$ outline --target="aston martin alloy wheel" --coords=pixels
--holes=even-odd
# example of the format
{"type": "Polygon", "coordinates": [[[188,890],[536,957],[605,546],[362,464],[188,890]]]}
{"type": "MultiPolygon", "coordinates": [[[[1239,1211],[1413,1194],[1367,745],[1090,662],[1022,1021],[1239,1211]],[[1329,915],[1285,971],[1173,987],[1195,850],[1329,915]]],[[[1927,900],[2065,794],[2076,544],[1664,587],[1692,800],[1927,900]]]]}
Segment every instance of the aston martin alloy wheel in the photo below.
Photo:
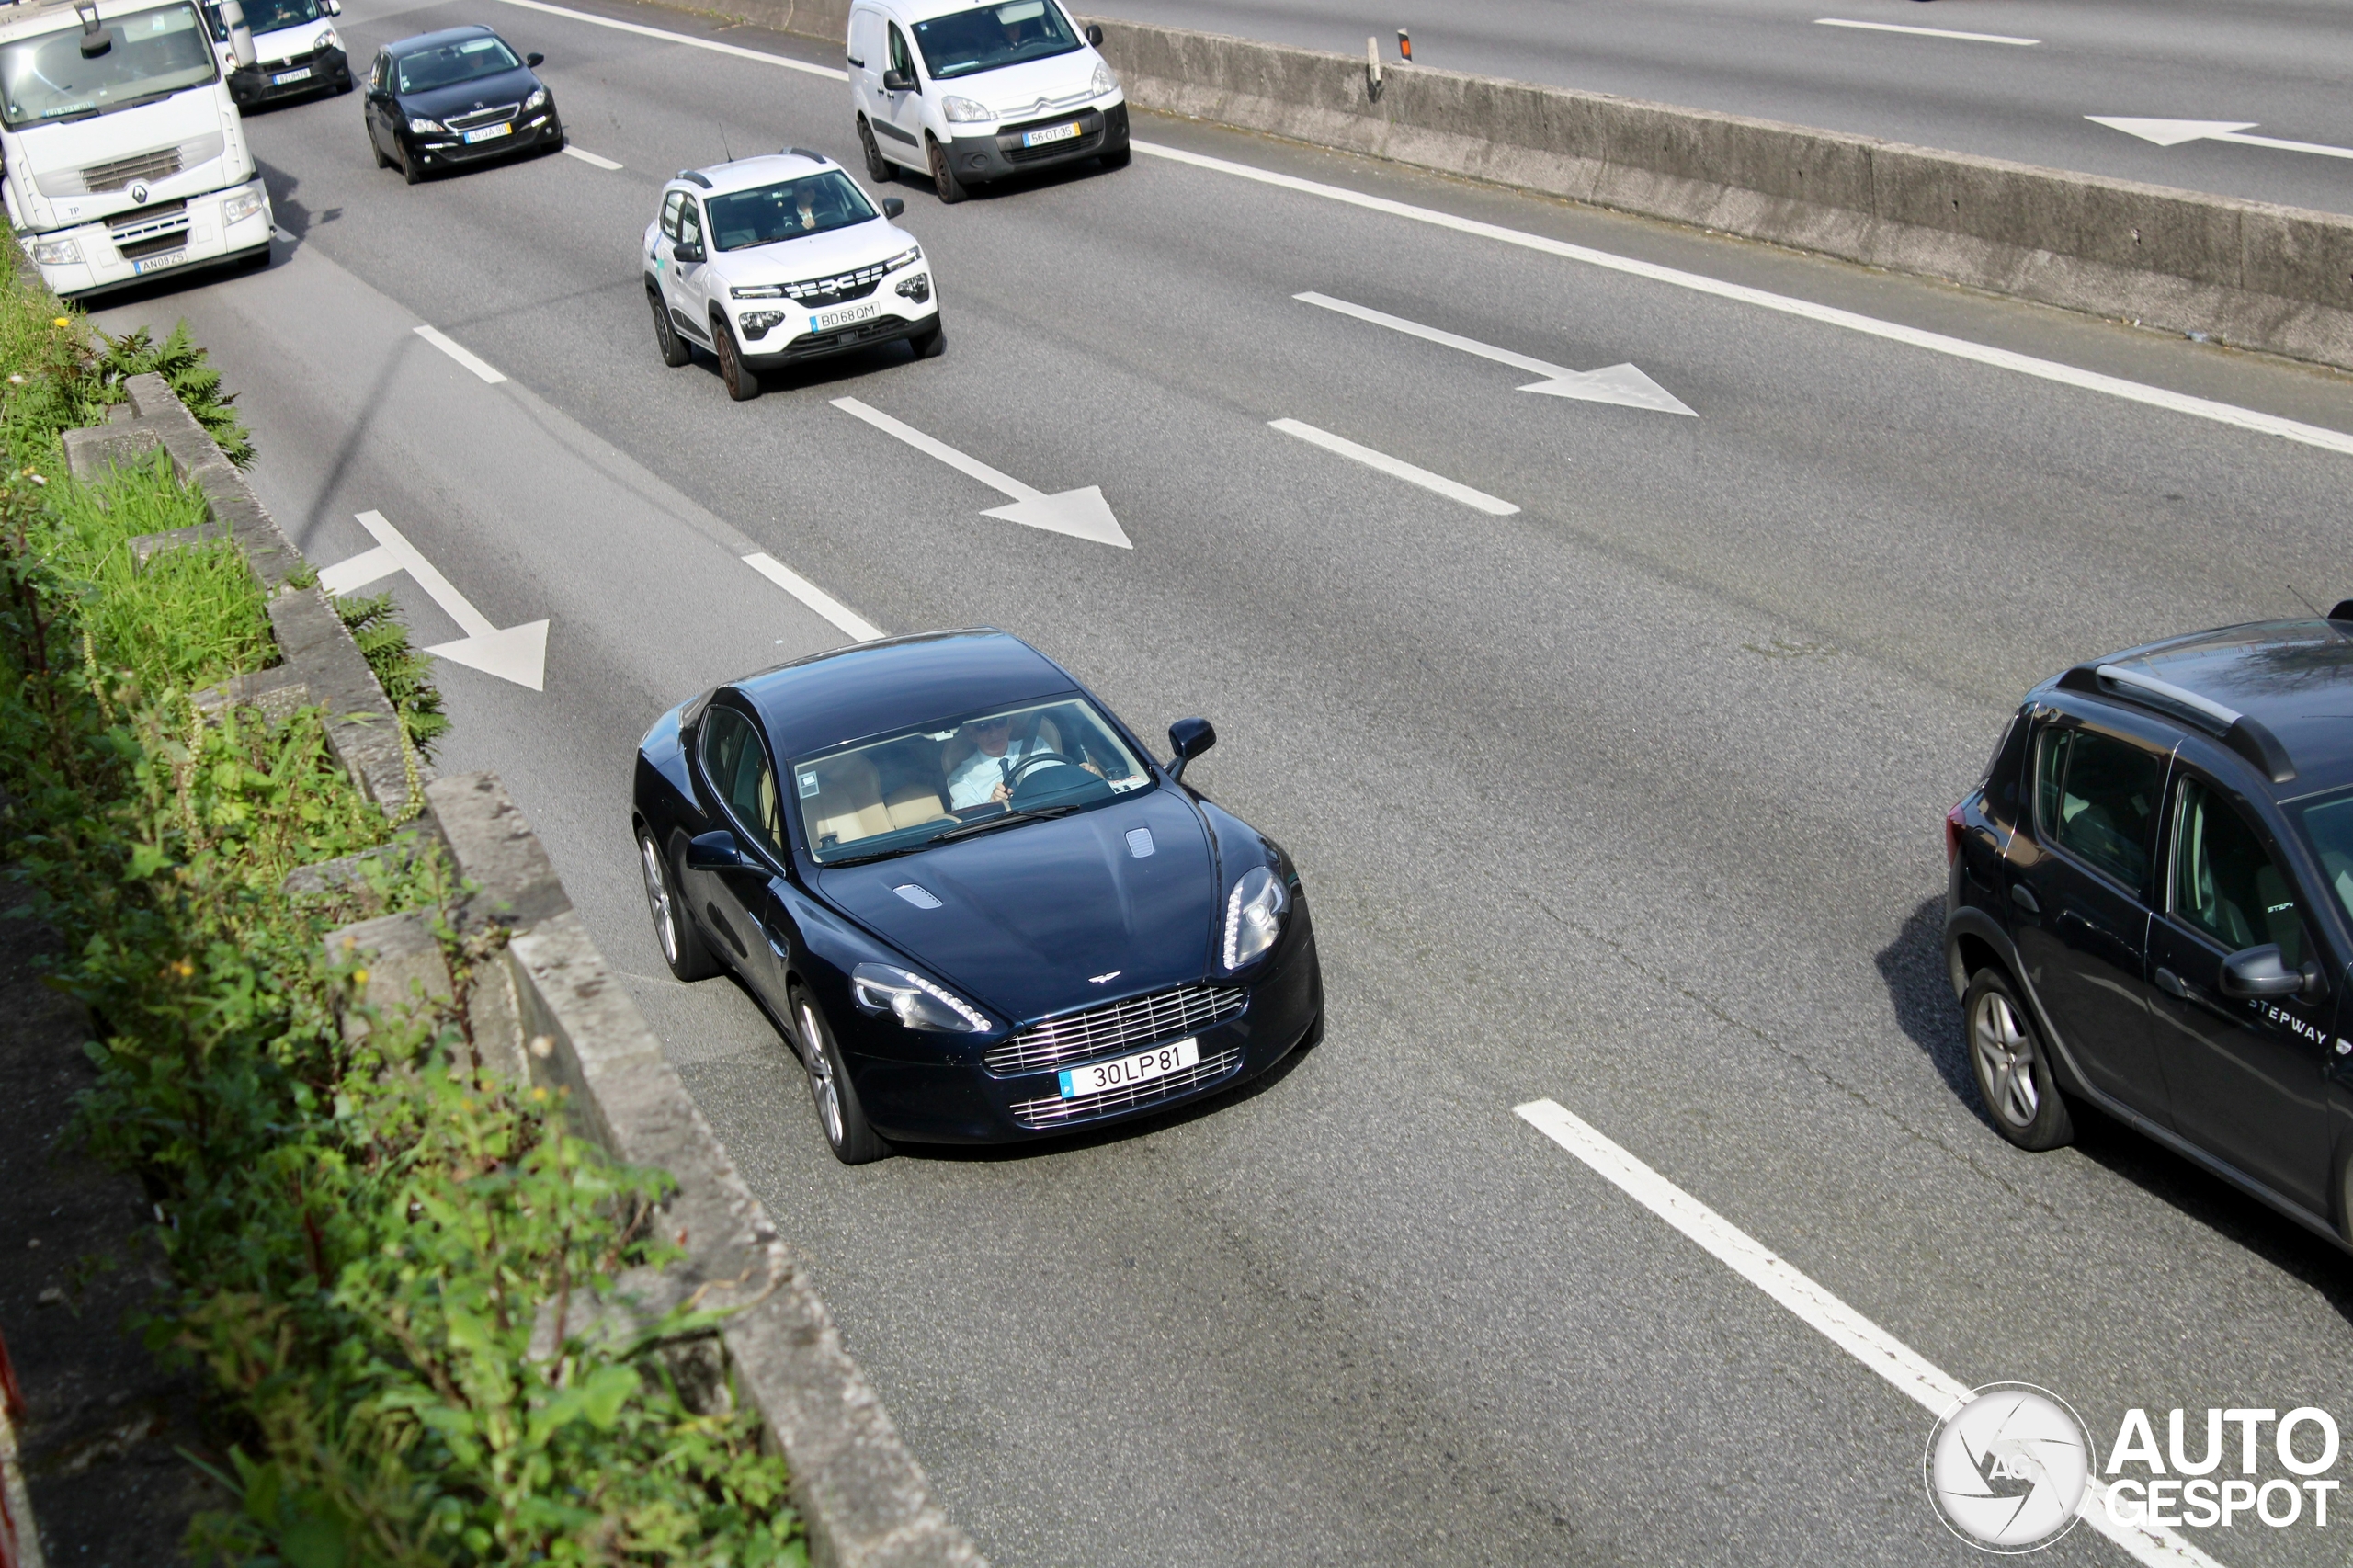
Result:
{"type": "Polygon", "coordinates": [[[720,968],[674,897],[666,867],[651,835],[639,834],[642,869],[650,915],[663,957],[676,978],[686,982],[698,981],[718,973],[720,968]]]}
{"type": "Polygon", "coordinates": [[[2045,1150],[2069,1143],[2073,1135],[2072,1121],[2034,1026],[2006,976],[1990,968],[1976,974],[1963,1001],[1968,1045],[1980,1096],[1997,1130],[2010,1142],[2029,1150],[2045,1150]]]}
{"type": "Polygon", "coordinates": [[[827,1143],[838,1160],[848,1165],[869,1163],[889,1153],[888,1146],[869,1126],[856,1100],[855,1089],[841,1068],[839,1056],[829,1028],[805,992],[794,997],[797,1026],[813,1099],[827,1143]]]}

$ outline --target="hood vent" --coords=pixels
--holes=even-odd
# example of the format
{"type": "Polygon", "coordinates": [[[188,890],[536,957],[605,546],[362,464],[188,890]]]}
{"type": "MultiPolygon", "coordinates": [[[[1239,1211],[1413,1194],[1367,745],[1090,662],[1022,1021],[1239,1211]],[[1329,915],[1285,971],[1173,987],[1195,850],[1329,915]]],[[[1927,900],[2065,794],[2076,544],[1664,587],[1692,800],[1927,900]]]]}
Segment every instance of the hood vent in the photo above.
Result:
{"type": "Polygon", "coordinates": [[[918,884],[910,882],[897,886],[892,891],[908,903],[919,909],[929,910],[942,907],[942,901],[929,891],[918,884]]]}
{"type": "Polygon", "coordinates": [[[1139,859],[1152,857],[1155,849],[1153,837],[1149,827],[1138,827],[1128,831],[1124,835],[1127,846],[1132,857],[1139,859]]]}

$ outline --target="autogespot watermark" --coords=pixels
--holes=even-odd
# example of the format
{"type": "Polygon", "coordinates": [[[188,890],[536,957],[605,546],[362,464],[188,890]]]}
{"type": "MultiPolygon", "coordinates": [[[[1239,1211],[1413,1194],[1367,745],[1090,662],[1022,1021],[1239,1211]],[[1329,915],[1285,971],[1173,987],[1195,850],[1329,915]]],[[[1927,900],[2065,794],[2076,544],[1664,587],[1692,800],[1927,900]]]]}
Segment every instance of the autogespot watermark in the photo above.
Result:
{"type": "Polygon", "coordinates": [[[2117,1527],[2327,1528],[2340,1481],[2325,1473],[2336,1468],[2342,1449],[2337,1422],[2319,1407],[2171,1409],[2156,1422],[2143,1407],[2125,1411],[2103,1468],[2083,1421],[2059,1395],[2028,1383],[1996,1383],[1979,1388],[1945,1413],[1930,1435],[1923,1468],[1927,1491],[1938,1516],[1961,1539],[1989,1552],[2011,1554],[2038,1551],[2063,1537],[2080,1517],[2097,1477],[2097,1506],[2117,1527]]]}

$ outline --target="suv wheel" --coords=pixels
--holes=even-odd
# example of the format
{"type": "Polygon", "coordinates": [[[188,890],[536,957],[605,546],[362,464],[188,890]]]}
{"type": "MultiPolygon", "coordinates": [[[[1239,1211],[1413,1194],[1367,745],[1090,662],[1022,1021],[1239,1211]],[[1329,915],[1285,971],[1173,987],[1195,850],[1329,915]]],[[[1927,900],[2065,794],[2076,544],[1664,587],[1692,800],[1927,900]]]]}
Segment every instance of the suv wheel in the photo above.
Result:
{"type": "Polygon", "coordinates": [[[938,198],[943,204],[956,204],[966,199],[967,189],[958,179],[949,165],[948,154],[936,140],[926,133],[926,143],[929,167],[938,198]]]}
{"type": "Polygon", "coordinates": [[[722,318],[714,313],[711,323],[713,340],[717,347],[722,378],[731,399],[741,403],[753,400],[760,395],[762,389],[758,374],[745,365],[732,330],[722,318]]]}
{"type": "Polygon", "coordinates": [[[857,128],[870,180],[878,185],[892,182],[895,173],[894,166],[881,154],[869,120],[862,115],[858,118],[857,128]]]}
{"type": "Polygon", "coordinates": [[[866,1121],[828,1028],[806,992],[796,992],[793,999],[796,1023],[812,1094],[822,1130],[835,1156],[845,1165],[867,1164],[890,1153],[889,1146],[866,1121]]]}
{"type": "Polygon", "coordinates": [[[1998,1131],[2015,1145],[2032,1151],[2050,1150],[2073,1142],[2072,1120],[2039,1034],[2007,977],[1993,968],[1975,974],[1962,1000],[1968,1047],[1980,1096],[1998,1131]]]}
{"type": "Polygon", "coordinates": [[[684,367],[691,361],[691,348],[676,332],[669,317],[668,310],[657,290],[648,287],[647,297],[654,319],[657,350],[665,365],[673,368],[684,367]]]}

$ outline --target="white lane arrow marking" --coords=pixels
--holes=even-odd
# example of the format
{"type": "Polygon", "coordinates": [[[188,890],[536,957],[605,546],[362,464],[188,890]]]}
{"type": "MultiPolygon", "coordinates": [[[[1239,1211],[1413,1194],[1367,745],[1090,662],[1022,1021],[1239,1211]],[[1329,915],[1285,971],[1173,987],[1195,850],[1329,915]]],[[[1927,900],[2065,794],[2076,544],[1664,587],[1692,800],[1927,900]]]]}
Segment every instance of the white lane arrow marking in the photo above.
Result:
{"type": "Polygon", "coordinates": [[[852,397],[835,399],[832,404],[1011,498],[1013,505],[986,510],[982,515],[1016,522],[1036,528],[1129,549],[1133,547],[1111,512],[1098,486],[1089,486],[1051,494],[1040,492],[852,397]]]}
{"type": "Polygon", "coordinates": [[[544,689],[545,646],[549,622],[543,619],[501,630],[494,625],[379,512],[358,513],[357,519],[378,541],[377,547],[321,572],[319,584],[332,597],[338,597],[400,571],[406,571],[467,635],[462,639],[424,649],[426,653],[477,669],[538,692],[544,689]]]}
{"type": "Polygon", "coordinates": [[[2087,119],[2166,148],[2200,140],[2208,140],[2353,160],[2353,149],[2274,138],[2244,134],[2258,122],[2214,122],[2195,120],[2086,116],[2087,119]]]}
{"type": "Polygon", "coordinates": [[[1311,291],[1293,295],[1296,300],[1547,378],[1517,390],[1565,398],[1622,405],[1696,417],[1696,413],[1629,362],[1588,372],[1574,370],[1372,309],[1311,291]]]}

